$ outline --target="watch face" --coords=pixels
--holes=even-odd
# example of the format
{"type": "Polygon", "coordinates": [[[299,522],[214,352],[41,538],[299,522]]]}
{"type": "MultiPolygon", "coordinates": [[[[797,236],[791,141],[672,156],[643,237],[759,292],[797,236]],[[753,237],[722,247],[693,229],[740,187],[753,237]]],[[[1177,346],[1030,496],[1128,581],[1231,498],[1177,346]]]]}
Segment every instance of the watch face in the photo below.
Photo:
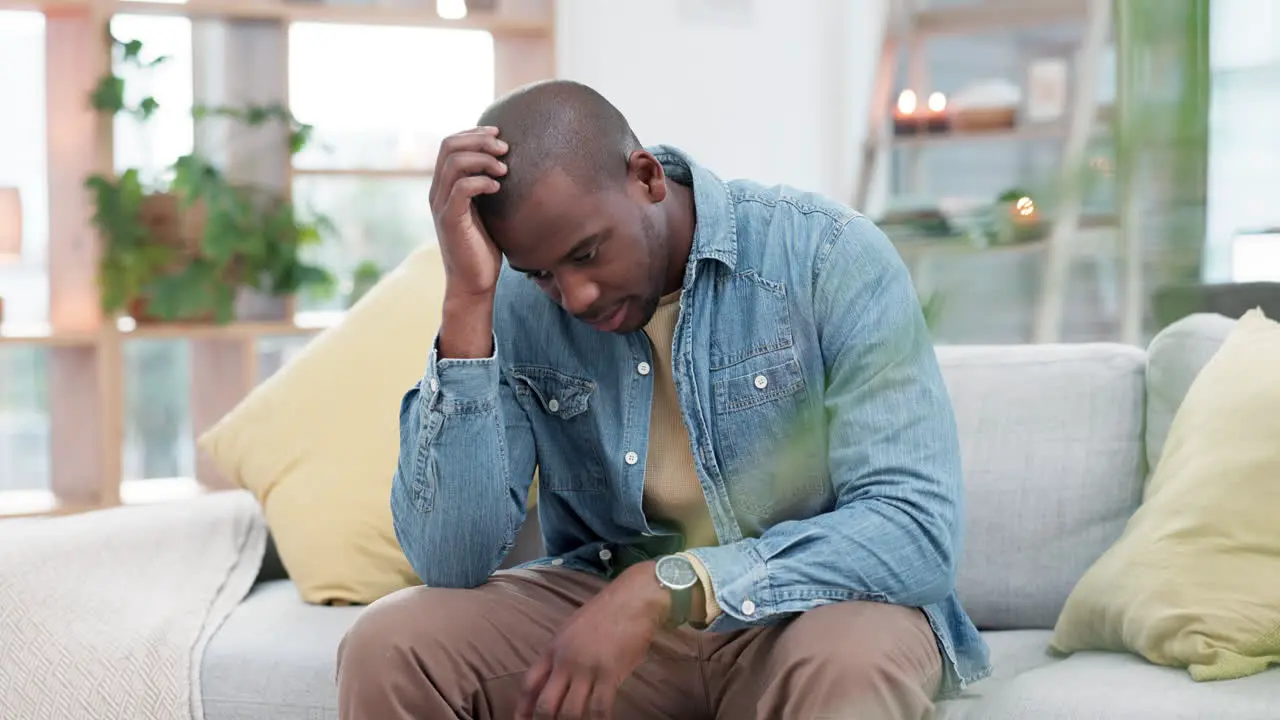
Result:
{"type": "Polygon", "coordinates": [[[698,582],[698,577],[691,562],[686,558],[678,556],[667,556],[659,559],[657,563],[656,572],[660,582],[667,587],[675,589],[682,589],[690,587],[698,582]]]}

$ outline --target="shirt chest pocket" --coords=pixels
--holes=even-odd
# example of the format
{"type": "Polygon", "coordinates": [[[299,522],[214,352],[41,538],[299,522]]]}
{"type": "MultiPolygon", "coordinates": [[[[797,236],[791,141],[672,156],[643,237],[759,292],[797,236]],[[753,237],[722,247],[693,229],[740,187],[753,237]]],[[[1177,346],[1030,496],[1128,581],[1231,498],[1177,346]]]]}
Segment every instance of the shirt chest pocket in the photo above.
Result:
{"type": "Polygon", "coordinates": [[[591,380],[570,375],[543,366],[515,366],[510,371],[514,393],[530,420],[538,449],[539,477],[540,487],[551,492],[602,492],[605,486],[604,468],[599,448],[600,436],[596,415],[590,406],[597,387],[591,380]]]}
{"type": "Polygon", "coordinates": [[[825,459],[820,449],[820,420],[807,410],[807,387],[801,366],[790,349],[757,357],[755,362],[721,371],[713,375],[713,393],[718,453],[730,499],[739,514],[767,525],[799,512],[824,497],[825,459]]]}

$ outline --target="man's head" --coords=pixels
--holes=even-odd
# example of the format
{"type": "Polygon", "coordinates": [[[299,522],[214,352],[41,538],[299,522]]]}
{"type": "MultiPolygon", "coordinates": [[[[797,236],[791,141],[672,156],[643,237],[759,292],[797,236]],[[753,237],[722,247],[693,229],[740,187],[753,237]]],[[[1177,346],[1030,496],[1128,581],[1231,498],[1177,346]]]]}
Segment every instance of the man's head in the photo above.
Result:
{"type": "Polygon", "coordinates": [[[522,88],[492,104],[482,115],[478,124],[495,127],[510,149],[501,158],[508,168],[497,193],[475,197],[479,217],[512,268],[525,273],[569,313],[606,331],[629,332],[639,329],[653,315],[670,273],[669,222],[660,205],[669,191],[660,163],[642,147],[623,115],[601,95],[586,86],[566,81],[547,81],[522,88]]]}

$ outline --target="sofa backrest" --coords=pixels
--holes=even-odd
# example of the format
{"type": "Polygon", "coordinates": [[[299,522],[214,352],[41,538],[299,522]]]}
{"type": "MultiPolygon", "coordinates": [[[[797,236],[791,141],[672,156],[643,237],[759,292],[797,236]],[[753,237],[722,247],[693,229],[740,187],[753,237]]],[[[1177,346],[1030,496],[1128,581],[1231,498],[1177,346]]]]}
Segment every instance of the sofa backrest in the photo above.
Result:
{"type": "Polygon", "coordinates": [[[1235,320],[1221,315],[1203,313],[1191,315],[1168,326],[1153,338],[1148,348],[1146,450],[1148,463],[1151,469],[1156,467],[1175,414],[1195,378],[1206,363],[1218,350],[1235,324],[1235,320]]]}
{"type": "Polygon", "coordinates": [[[957,415],[965,473],[965,539],[957,584],[961,601],[981,629],[1052,628],[1072,588],[1088,567],[1114,542],[1141,501],[1146,479],[1157,464],[1174,416],[1196,375],[1222,344],[1236,320],[1213,314],[1194,314],[1172,324],[1157,334],[1146,351],[1120,343],[1007,346],[938,346],[938,355],[957,415]]]}
{"type": "Polygon", "coordinates": [[[962,603],[979,629],[1052,628],[1074,584],[1120,533],[1140,501],[1146,468],[1143,446],[1145,353],[1139,348],[1115,344],[1066,344],[986,347],[939,346],[938,355],[957,416],[965,476],[965,539],[959,568],[958,591],[962,603]]]}

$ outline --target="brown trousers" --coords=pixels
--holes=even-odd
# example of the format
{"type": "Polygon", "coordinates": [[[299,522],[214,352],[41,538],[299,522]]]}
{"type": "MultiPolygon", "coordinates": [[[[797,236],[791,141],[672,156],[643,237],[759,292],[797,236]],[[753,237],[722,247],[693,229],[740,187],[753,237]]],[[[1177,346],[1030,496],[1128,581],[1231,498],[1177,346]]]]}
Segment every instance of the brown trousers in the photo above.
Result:
{"type": "MultiPolygon", "coordinates": [[[[941,661],[936,641],[921,610],[875,603],[849,602],[819,607],[776,626],[724,633],[702,632],[686,628],[660,631],[647,657],[618,690],[613,719],[715,718],[720,720],[842,718],[861,720],[917,720],[930,717],[941,674],[941,661]]],[[[337,671],[339,712],[343,720],[441,720],[451,718],[513,718],[525,673],[570,615],[603,587],[604,579],[560,568],[503,571],[473,590],[410,588],[380,599],[365,610],[340,644],[337,671]]]]}

